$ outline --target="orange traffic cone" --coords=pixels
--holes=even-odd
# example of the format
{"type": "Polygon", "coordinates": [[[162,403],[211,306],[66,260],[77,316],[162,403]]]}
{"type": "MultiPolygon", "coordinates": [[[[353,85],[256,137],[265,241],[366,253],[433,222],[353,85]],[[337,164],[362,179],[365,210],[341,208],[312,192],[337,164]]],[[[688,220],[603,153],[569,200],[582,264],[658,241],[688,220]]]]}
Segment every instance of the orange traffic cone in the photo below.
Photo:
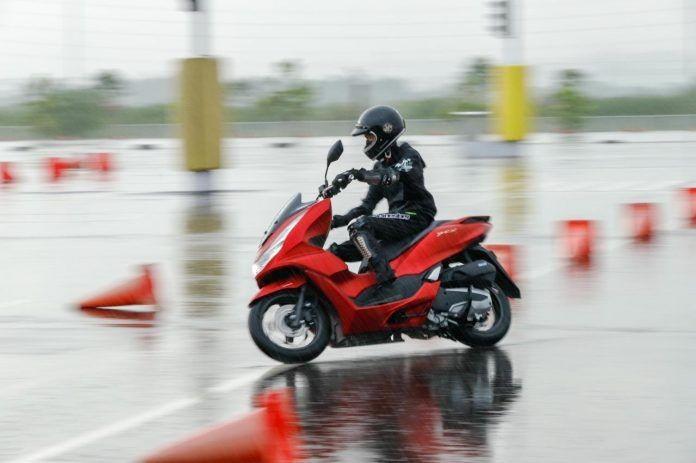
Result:
{"type": "Polygon", "coordinates": [[[517,263],[517,246],[506,244],[490,244],[485,247],[495,253],[498,260],[507,273],[512,279],[516,279],[517,263]]]}
{"type": "Polygon", "coordinates": [[[586,264],[590,264],[594,244],[595,232],[594,222],[589,220],[568,220],[563,223],[563,229],[565,245],[567,257],[575,263],[586,264]]]}
{"type": "Polygon", "coordinates": [[[97,307],[81,307],[81,311],[86,315],[93,317],[114,320],[125,320],[148,321],[153,321],[156,315],[156,311],[137,311],[117,309],[112,309],[97,307]]]}
{"type": "Polygon", "coordinates": [[[65,168],[60,158],[54,157],[50,157],[47,161],[47,167],[49,174],[49,179],[54,182],[60,180],[63,175],[65,168]]]}
{"type": "Polygon", "coordinates": [[[63,176],[65,171],[71,169],[77,169],[81,168],[83,163],[78,159],[71,159],[54,157],[50,157],[47,161],[47,166],[49,173],[49,179],[55,182],[59,180],[63,176]]]}
{"type": "Polygon", "coordinates": [[[145,458],[144,463],[291,463],[297,461],[299,457],[297,436],[298,432],[292,401],[287,390],[276,390],[264,394],[261,399],[262,408],[238,420],[222,424],[203,431],[196,435],[158,451],[145,458]]]}
{"type": "Polygon", "coordinates": [[[110,172],[113,165],[111,161],[111,153],[92,153],[87,156],[86,166],[93,170],[104,173],[110,172]]]}
{"type": "Polygon", "coordinates": [[[157,303],[153,287],[153,282],[151,266],[143,266],[143,274],[135,279],[113,288],[99,295],[81,302],[79,307],[85,314],[107,318],[118,318],[141,319],[147,320],[152,319],[156,310],[148,312],[138,311],[112,310],[104,309],[106,307],[114,307],[134,305],[156,305],[157,303]]]}
{"type": "Polygon", "coordinates": [[[12,171],[12,164],[8,162],[0,162],[0,183],[5,184],[9,184],[15,182],[15,177],[12,171]]]}
{"type": "Polygon", "coordinates": [[[683,190],[686,196],[687,204],[687,218],[691,227],[696,227],[696,187],[690,187],[683,190]]]}
{"type": "Polygon", "coordinates": [[[629,214],[631,233],[632,238],[636,241],[647,242],[653,238],[654,234],[654,224],[656,220],[656,206],[651,203],[633,203],[627,205],[627,207],[629,214]]]}

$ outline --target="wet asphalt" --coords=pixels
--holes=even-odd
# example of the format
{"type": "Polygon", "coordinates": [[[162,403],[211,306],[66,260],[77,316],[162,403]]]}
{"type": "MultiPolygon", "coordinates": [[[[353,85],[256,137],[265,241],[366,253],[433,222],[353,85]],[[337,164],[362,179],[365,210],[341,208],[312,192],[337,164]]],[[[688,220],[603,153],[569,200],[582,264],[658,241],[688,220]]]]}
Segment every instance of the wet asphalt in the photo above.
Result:
{"type": "MultiPolygon", "coordinates": [[[[281,148],[272,140],[228,140],[225,169],[215,173],[215,195],[206,199],[191,195],[191,175],[183,171],[176,141],[150,140],[155,150],[136,150],[137,140],[33,145],[30,151],[16,151],[26,143],[0,143],[0,160],[15,161],[20,182],[0,191],[0,461],[130,462],[167,443],[250,410],[259,391],[289,386],[302,430],[300,443],[307,462],[381,462],[696,461],[696,285],[696,230],[684,227],[682,187],[696,184],[696,136],[692,133],[644,133],[640,134],[597,134],[580,142],[542,136],[523,146],[517,159],[472,159],[456,137],[411,137],[428,162],[425,178],[437,201],[440,219],[490,213],[495,228],[488,242],[517,244],[520,248],[519,279],[524,298],[513,304],[513,328],[496,350],[476,351],[442,339],[327,351],[310,365],[282,367],[256,350],[246,331],[247,302],[256,290],[250,267],[261,233],[283,202],[298,190],[308,199],[322,180],[324,154],[332,139],[303,139],[281,148]],[[137,274],[141,264],[155,263],[156,289],[162,310],[153,323],[87,317],[74,308],[80,300],[137,274]],[[575,267],[564,260],[557,238],[559,219],[590,218],[599,222],[596,256],[590,267],[575,267]],[[95,173],[77,172],[55,185],[45,181],[44,156],[113,151],[117,170],[105,179],[95,173]],[[660,209],[659,233],[652,243],[634,244],[627,235],[624,202],[656,202],[660,209]]],[[[347,151],[332,172],[367,164],[355,144],[345,138],[347,151]]],[[[358,201],[363,189],[355,184],[335,200],[335,211],[345,210],[358,201]]],[[[328,241],[346,239],[343,230],[333,232],[328,241]]]]}

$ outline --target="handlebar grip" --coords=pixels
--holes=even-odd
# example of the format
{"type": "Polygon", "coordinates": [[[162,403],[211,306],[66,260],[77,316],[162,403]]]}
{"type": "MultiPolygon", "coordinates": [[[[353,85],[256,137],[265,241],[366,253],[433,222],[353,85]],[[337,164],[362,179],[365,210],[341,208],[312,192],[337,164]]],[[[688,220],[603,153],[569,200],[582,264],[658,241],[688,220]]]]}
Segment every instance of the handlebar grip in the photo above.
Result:
{"type": "Polygon", "coordinates": [[[329,185],[321,190],[320,192],[320,196],[324,198],[330,198],[334,196],[339,192],[340,192],[340,189],[333,185],[329,185]]]}

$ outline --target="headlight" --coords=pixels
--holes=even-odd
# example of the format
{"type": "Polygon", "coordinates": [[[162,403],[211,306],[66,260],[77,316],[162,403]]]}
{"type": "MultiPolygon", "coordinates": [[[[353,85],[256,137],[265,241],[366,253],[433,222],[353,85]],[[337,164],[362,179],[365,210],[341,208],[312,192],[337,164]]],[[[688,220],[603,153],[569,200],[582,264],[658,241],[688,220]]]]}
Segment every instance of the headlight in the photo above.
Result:
{"type": "Polygon", "coordinates": [[[304,215],[304,211],[296,216],[280,233],[277,237],[273,237],[270,245],[267,250],[258,256],[252,267],[252,271],[255,276],[263,270],[263,269],[270,261],[274,257],[279,253],[282,248],[287,237],[304,215]]]}
{"type": "Polygon", "coordinates": [[[252,266],[252,270],[254,277],[263,270],[263,269],[273,257],[275,257],[282,248],[284,241],[281,241],[268,249],[256,260],[252,266]]]}

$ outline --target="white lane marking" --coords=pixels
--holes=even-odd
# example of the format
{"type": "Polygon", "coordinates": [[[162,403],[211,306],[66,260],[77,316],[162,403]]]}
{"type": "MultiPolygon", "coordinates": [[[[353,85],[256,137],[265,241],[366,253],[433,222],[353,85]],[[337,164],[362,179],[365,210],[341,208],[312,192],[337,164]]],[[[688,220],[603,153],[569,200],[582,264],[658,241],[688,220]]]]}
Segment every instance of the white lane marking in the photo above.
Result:
{"type": "MultiPolygon", "coordinates": [[[[7,462],[5,463],[33,463],[47,460],[77,449],[89,444],[143,425],[144,424],[198,404],[204,399],[200,396],[178,399],[133,416],[80,435],[68,440],[7,462]]],[[[207,389],[208,393],[219,393],[228,392],[254,382],[267,373],[265,367],[263,371],[250,373],[241,377],[230,379],[207,389]]]]}
{"type": "Polygon", "coordinates": [[[257,381],[262,375],[259,374],[259,372],[253,372],[243,376],[230,379],[219,384],[211,387],[206,390],[210,393],[217,394],[229,392],[230,391],[241,387],[247,384],[257,381]]]}
{"type": "Polygon", "coordinates": [[[111,424],[81,435],[58,444],[45,448],[37,452],[18,458],[7,463],[30,463],[37,462],[60,455],[84,446],[92,442],[103,439],[136,427],[153,420],[170,414],[201,402],[201,398],[186,398],[174,401],[132,417],[111,424]]]}

